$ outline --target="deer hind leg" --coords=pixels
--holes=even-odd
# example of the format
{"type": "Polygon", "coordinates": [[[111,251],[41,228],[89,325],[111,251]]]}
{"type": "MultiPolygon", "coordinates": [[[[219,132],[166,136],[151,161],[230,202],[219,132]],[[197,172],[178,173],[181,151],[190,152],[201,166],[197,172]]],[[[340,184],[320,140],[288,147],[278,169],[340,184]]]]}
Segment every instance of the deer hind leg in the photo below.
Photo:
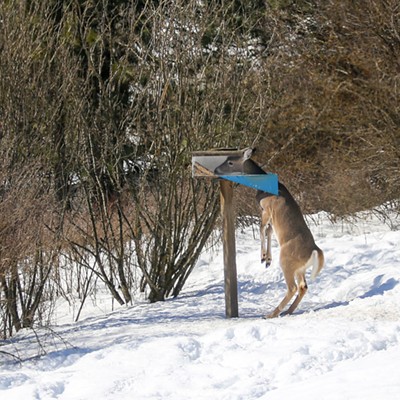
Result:
{"type": "MultiPolygon", "coordinates": [[[[284,275],[287,286],[287,292],[285,296],[278,306],[273,312],[266,316],[266,318],[274,318],[280,315],[286,306],[297,292],[297,286],[295,280],[294,274],[290,271],[286,271],[283,267],[284,275]]],[[[296,298],[295,303],[297,299],[298,298],[296,298]]]]}
{"type": "Polygon", "coordinates": [[[300,272],[296,274],[296,278],[298,285],[298,293],[294,301],[287,311],[287,314],[292,314],[295,310],[299,304],[306,293],[308,288],[305,278],[305,272],[300,272]]]}

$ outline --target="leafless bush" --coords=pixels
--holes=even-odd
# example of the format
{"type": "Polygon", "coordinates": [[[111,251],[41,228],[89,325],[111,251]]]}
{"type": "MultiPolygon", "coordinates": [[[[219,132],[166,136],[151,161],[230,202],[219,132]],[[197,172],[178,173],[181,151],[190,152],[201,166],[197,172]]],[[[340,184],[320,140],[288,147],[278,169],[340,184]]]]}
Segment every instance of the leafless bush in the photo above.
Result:
{"type": "Polygon", "coordinates": [[[399,78],[398,68],[399,50],[399,7],[396,1],[383,2],[372,0],[360,4],[352,2],[338,2],[333,0],[314,7],[295,9],[287,7],[275,11],[275,22],[277,43],[272,42],[273,53],[262,65],[269,77],[270,105],[263,132],[258,141],[258,160],[270,170],[279,173],[280,177],[297,195],[306,211],[328,210],[338,216],[369,208],[399,197],[399,152],[400,128],[398,116],[399,94],[398,88],[399,78]]]}
{"type": "MultiPolygon", "coordinates": [[[[61,294],[68,300],[74,291],[79,295],[81,308],[100,280],[119,304],[128,304],[138,288],[145,290],[151,302],[179,294],[218,218],[218,198],[215,184],[190,178],[190,152],[218,147],[257,146],[256,160],[267,170],[275,172],[296,195],[306,211],[328,210],[340,216],[399,198],[399,50],[399,8],[396,1],[367,0],[362,6],[351,1],[302,1],[218,2],[178,1],[28,2],[14,0],[0,3],[0,215],[1,327],[4,337],[50,313],[52,301],[61,294]]],[[[247,189],[240,188],[236,197],[242,222],[259,212],[247,189]]]]}

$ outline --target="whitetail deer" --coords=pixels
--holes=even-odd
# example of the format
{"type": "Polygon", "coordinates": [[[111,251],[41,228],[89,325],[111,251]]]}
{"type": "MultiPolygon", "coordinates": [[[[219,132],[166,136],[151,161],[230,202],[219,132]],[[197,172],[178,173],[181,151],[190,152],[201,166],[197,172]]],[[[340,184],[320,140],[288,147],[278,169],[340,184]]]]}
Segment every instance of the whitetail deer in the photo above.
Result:
{"type": "MultiPolygon", "coordinates": [[[[261,191],[257,192],[256,198],[262,208],[261,225],[260,229],[261,235],[261,263],[266,262],[267,268],[272,261],[271,250],[271,237],[273,228],[278,240],[280,248],[280,263],[287,286],[287,293],[276,309],[265,317],[270,318],[279,316],[295,294],[297,293],[297,296],[285,314],[292,314],[297,307],[307,291],[307,285],[305,277],[306,269],[312,265],[311,276],[314,280],[324,265],[324,256],[322,250],[316,245],[312,234],[305,221],[299,206],[284,185],[279,182],[278,186],[279,196],[261,191]]],[[[250,158],[253,150],[249,148],[244,150],[242,155],[229,157],[222,165],[215,169],[216,175],[242,174],[267,174],[250,158]]]]}

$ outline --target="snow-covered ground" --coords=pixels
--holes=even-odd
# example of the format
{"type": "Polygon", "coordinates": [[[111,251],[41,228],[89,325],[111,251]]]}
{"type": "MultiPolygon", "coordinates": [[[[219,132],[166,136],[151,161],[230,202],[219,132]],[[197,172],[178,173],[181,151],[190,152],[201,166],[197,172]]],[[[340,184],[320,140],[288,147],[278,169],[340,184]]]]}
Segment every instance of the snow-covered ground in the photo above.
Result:
{"type": "Polygon", "coordinates": [[[355,224],[330,224],[322,214],[313,218],[319,220],[319,225],[310,224],[317,242],[325,252],[326,266],[315,281],[309,281],[309,290],[295,314],[266,321],[260,317],[272,310],[284,296],[285,286],[278,262],[278,249],[274,242],[273,265],[267,270],[260,264],[259,245],[257,229],[237,233],[237,257],[240,319],[224,318],[224,301],[222,255],[220,249],[203,254],[181,295],[176,299],[154,304],[138,301],[135,305],[103,315],[93,313],[77,323],[73,323],[68,307],[58,309],[61,323],[50,331],[23,331],[1,346],[0,350],[15,354],[25,361],[19,363],[0,353],[0,396],[1,400],[22,399],[135,399],[185,400],[192,399],[305,399],[309,400],[340,399],[399,399],[400,392],[400,223],[396,220],[397,230],[392,230],[375,219],[366,219],[355,224]],[[45,351],[45,356],[34,357],[45,351]]]}

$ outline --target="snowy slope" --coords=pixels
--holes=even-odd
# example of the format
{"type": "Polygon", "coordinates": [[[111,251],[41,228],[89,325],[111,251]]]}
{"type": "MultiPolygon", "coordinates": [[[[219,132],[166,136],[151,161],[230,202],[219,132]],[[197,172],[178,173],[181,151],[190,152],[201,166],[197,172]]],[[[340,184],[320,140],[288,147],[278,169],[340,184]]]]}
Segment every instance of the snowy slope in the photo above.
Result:
{"type": "Polygon", "coordinates": [[[203,255],[180,297],[152,305],[142,301],[128,308],[122,308],[109,314],[89,317],[77,323],[64,323],[55,327],[53,332],[36,332],[44,349],[40,347],[31,331],[21,332],[11,341],[3,345],[0,350],[12,352],[25,360],[21,365],[0,353],[0,396],[1,400],[18,399],[186,399],[287,399],[291,396],[300,399],[400,399],[400,230],[391,231],[376,220],[362,221],[355,225],[330,225],[322,214],[313,218],[321,220],[319,226],[311,225],[318,244],[325,252],[326,265],[315,282],[309,281],[309,290],[295,315],[265,321],[260,317],[273,309],[285,294],[285,286],[278,263],[278,250],[274,242],[273,265],[267,270],[260,263],[257,229],[237,233],[237,257],[239,288],[239,319],[226,320],[224,316],[224,304],[222,256],[220,251],[203,255]],[[32,357],[45,349],[47,354],[41,357],[32,357]]]}

